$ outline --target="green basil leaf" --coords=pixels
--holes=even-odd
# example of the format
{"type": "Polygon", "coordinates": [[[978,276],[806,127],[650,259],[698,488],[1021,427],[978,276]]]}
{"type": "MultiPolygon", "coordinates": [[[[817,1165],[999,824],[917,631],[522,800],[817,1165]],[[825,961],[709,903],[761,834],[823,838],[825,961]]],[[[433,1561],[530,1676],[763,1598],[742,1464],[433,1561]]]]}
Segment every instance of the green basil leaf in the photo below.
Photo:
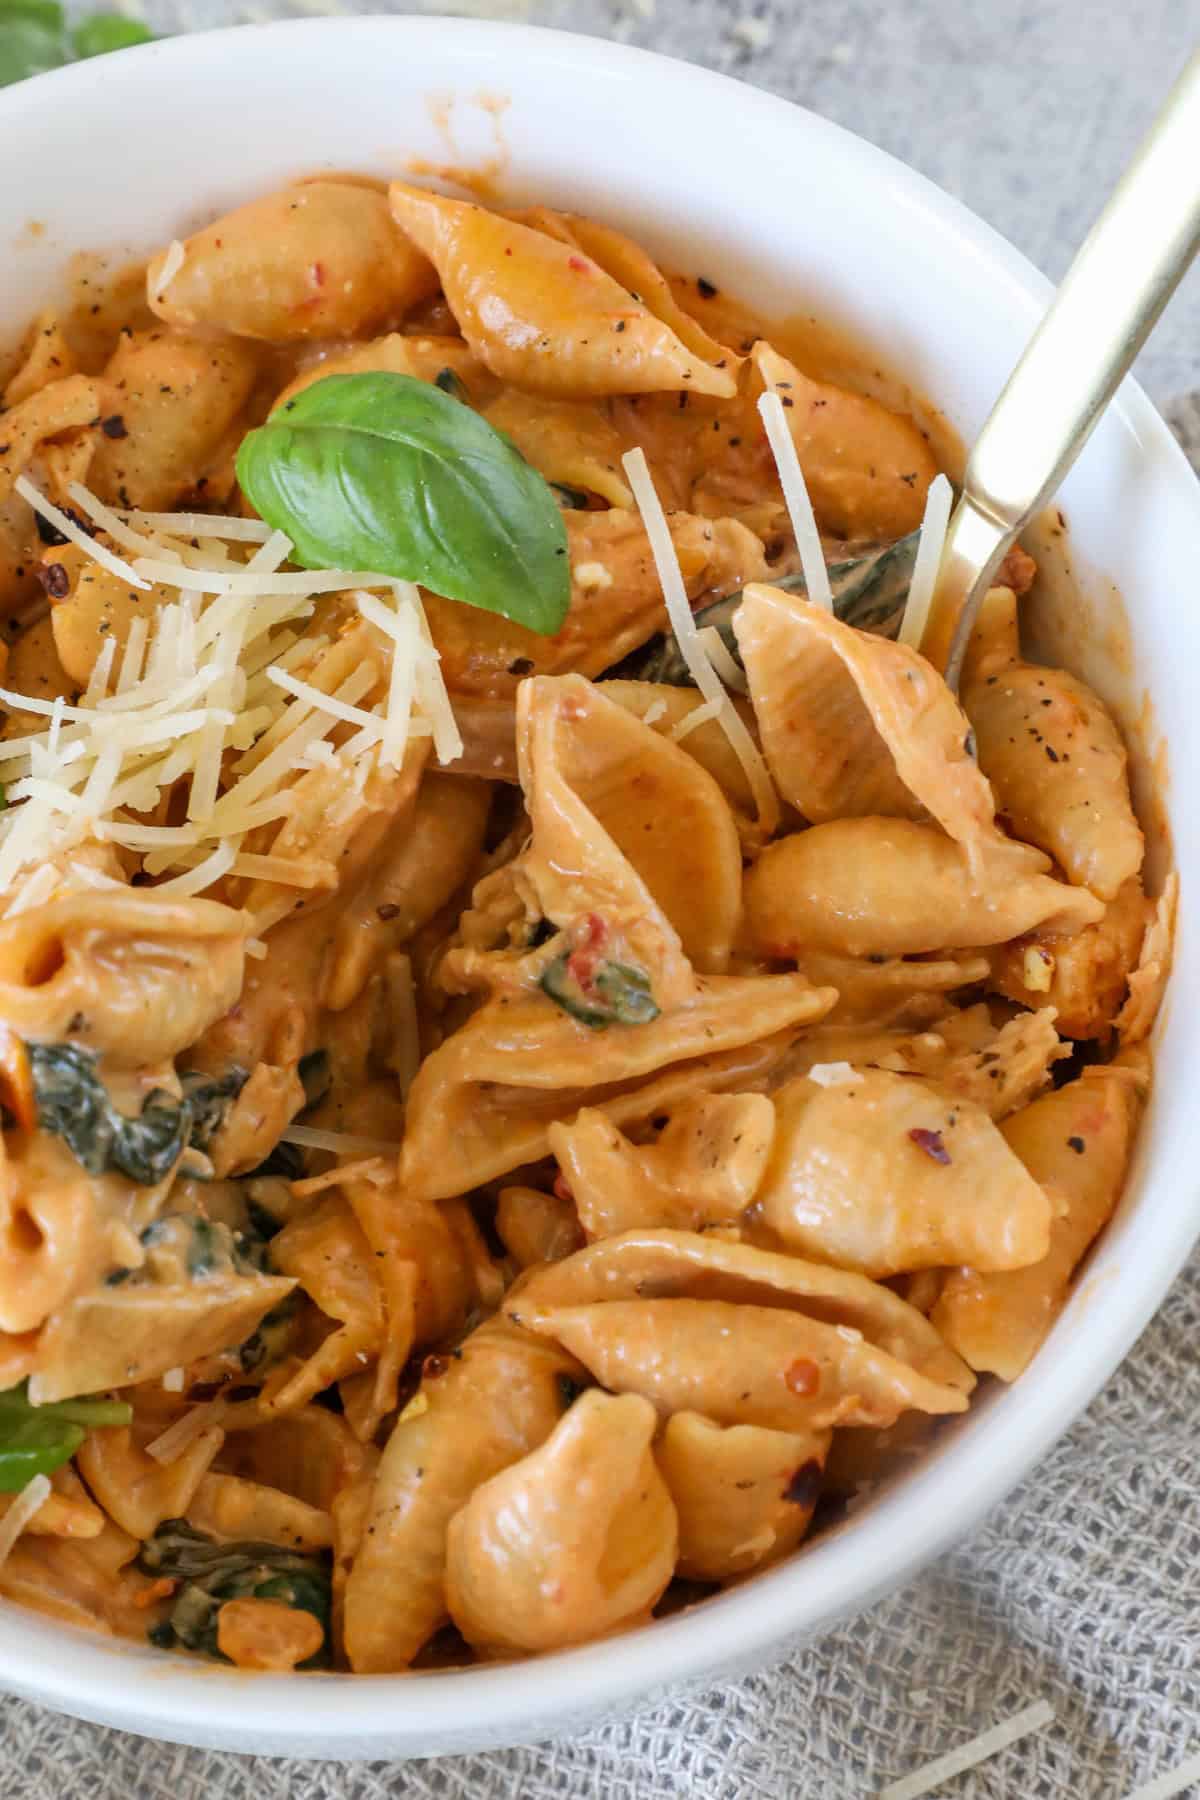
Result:
{"type": "Polygon", "coordinates": [[[63,65],[70,59],[63,33],[62,10],[60,6],[38,4],[36,0],[24,0],[22,4],[0,4],[0,86],[6,86],[63,65]]]}
{"type": "Polygon", "coordinates": [[[128,1404],[84,1397],[35,1407],[28,1400],[26,1383],[0,1393],[0,1492],[18,1492],[37,1474],[49,1474],[66,1463],[82,1444],[91,1426],[128,1424],[133,1414],[128,1404]]]}
{"type": "Polygon", "coordinates": [[[613,961],[602,962],[584,985],[573,971],[571,954],[566,953],[547,964],[540,979],[541,989],[575,1020],[591,1029],[605,1029],[614,1024],[635,1025],[649,1022],[659,1016],[660,1009],[655,1001],[647,974],[638,967],[613,961]]]}
{"type": "Polygon", "coordinates": [[[263,519],[289,535],[301,566],[360,569],[421,583],[441,595],[483,608],[548,636],[561,628],[570,600],[570,575],[565,526],[549,485],[489,423],[436,385],[400,375],[382,372],[324,378],[311,385],[244,438],[237,455],[237,473],[243,492],[263,519]]]}
{"type": "Polygon", "coordinates": [[[72,47],[77,58],[84,59],[153,41],[154,33],[143,23],[117,14],[99,13],[85,19],[72,31],[72,47]]]}

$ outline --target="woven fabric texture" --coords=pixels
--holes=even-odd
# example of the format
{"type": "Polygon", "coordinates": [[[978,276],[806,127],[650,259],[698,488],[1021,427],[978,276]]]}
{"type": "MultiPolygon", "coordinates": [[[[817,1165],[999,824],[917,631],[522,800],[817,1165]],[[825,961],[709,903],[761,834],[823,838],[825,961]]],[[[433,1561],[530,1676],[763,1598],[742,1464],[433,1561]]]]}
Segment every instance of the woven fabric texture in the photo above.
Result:
{"type": "MultiPolygon", "coordinates": [[[[1041,1697],[1055,1705],[1055,1724],[945,1788],[957,1800],[1116,1800],[1200,1749],[1200,1604],[1200,1257],[1195,1258],[1109,1387],[1034,1474],[964,1545],[885,1603],[784,1664],[741,1683],[680,1697],[570,1741],[422,1763],[353,1766],[251,1758],[184,1750],[65,1720],[19,1701],[0,1701],[0,1800],[478,1800],[859,1800],[1041,1697]]],[[[1059,275],[1200,29],[1200,0],[1045,0],[1036,8],[1014,0],[893,0],[886,7],[855,0],[581,0],[423,0],[408,5],[230,4],[223,0],[148,0],[141,11],[164,31],[339,9],[509,16],[625,38],[733,72],[814,106],[922,168],[992,221],[1050,274],[1059,275]]],[[[1192,273],[1162,323],[1138,371],[1200,464],[1200,404],[1186,396],[1199,380],[1200,275],[1192,273]]]]}

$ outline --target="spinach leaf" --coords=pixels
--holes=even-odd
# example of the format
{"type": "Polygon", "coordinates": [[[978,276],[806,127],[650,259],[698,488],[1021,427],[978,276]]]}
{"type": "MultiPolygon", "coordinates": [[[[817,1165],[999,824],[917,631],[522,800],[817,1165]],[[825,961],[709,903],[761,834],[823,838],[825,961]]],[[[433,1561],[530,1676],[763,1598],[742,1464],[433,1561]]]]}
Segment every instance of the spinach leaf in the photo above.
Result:
{"type": "Polygon", "coordinates": [[[26,1383],[0,1393],[0,1492],[17,1492],[36,1474],[50,1474],[69,1460],[82,1444],[90,1427],[129,1423],[132,1409],[125,1403],[82,1398],[50,1403],[36,1408],[28,1400],[26,1383]]]}
{"type": "MultiPolygon", "coordinates": [[[[328,1554],[301,1555],[264,1542],[248,1541],[222,1542],[193,1527],[184,1519],[169,1519],[160,1524],[152,1538],[143,1543],[137,1562],[144,1573],[181,1582],[168,1621],[151,1632],[151,1640],[163,1648],[178,1646],[218,1658],[217,1621],[220,1608],[227,1600],[250,1597],[275,1601],[312,1613],[322,1625],[328,1645],[330,1621],[330,1570],[328,1554]]],[[[310,1668],[328,1665],[327,1649],[301,1666],[310,1668]]]]}
{"type": "Polygon", "coordinates": [[[266,522],[287,532],[295,547],[292,559],[304,566],[361,569],[422,583],[438,594],[496,612],[543,635],[558,631],[566,615],[571,591],[565,527],[550,487],[500,432],[437,385],[394,373],[327,376],[311,385],[244,438],[237,454],[237,475],[245,496],[266,522]]]}
{"type": "Polygon", "coordinates": [[[98,13],[85,18],[71,33],[72,48],[79,59],[89,59],[95,56],[153,41],[154,35],[146,25],[136,20],[114,13],[98,13]]]}
{"type": "Polygon", "coordinates": [[[659,1016],[659,1008],[654,999],[648,976],[639,968],[614,961],[602,961],[584,983],[571,968],[572,956],[565,954],[548,964],[542,975],[540,984],[544,992],[578,1022],[592,1029],[604,1029],[616,1023],[630,1025],[646,1023],[659,1016]]]}
{"type": "Polygon", "coordinates": [[[205,1149],[246,1078],[245,1072],[235,1067],[218,1077],[193,1074],[183,1076],[184,1097],[180,1100],[159,1089],[149,1095],[136,1119],[122,1114],[113,1104],[97,1070],[95,1054],[71,1043],[26,1045],[40,1126],[62,1137],[76,1159],[89,1173],[98,1175],[115,1168],[139,1185],[154,1185],[166,1177],[186,1147],[205,1149]]]}

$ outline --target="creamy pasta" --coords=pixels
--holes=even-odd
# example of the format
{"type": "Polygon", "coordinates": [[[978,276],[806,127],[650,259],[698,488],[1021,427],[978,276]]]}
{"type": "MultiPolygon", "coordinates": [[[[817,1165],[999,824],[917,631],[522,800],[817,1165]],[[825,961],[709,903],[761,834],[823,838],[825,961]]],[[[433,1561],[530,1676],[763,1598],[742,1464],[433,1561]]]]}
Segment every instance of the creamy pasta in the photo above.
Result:
{"type": "Polygon", "coordinates": [[[1169,969],[1176,885],[1148,895],[1120,728],[1077,676],[1024,660],[1020,610],[1037,570],[1015,550],[986,602],[955,694],[901,626],[914,565],[926,593],[946,481],[915,419],[824,377],[799,334],[765,326],[696,271],[675,276],[610,225],[539,206],[515,212],[346,175],[293,183],[166,247],[100,316],[49,304],[5,365],[0,453],[0,782],[0,1594],[68,1621],[253,1668],[392,1672],[553,1650],[630,1627],[770,1566],[921,1447],[985,1385],[1026,1371],[1119,1199],[1151,1076],[1147,1041],[1169,969]]]}

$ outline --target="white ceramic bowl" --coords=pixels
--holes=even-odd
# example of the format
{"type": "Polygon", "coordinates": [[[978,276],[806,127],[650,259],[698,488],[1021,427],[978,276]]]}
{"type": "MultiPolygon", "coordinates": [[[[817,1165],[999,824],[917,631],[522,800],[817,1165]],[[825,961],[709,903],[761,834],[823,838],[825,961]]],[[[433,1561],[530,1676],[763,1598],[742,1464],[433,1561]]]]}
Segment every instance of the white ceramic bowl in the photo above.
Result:
{"type": "MultiPolygon", "coordinates": [[[[0,224],[5,256],[0,333],[11,333],[59,282],[68,254],[80,248],[144,251],[295,174],[325,169],[403,173],[411,158],[478,167],[495,157],[504,195],[594,212],[623,224],[680,267],[703,271],[771,316],[812,309],[873,341],[969,442],[1046,302],[1048,286],[1001,238],[921,178],[838,128],[780,101],[695,68],[595,41],[501,25],[413,19],[316,21],[178,39],[51,74],[0,95],[0,224]]],[[[687,1613],[609,1642],[513,1666],[410,1677],[251,1677],[91,1636],[5,1605],[0,1623],[0,1685],[85,1718],[177,1741],[266,1753],[349,1758],[428,1755],[546,1737],[654,1698],[672,1684],[747,1672],[878,1598],[965,1532],[1024,1475],[1096,1393],[1150,1318],[1200,1230],[1191,1080],[1200,1046],[1197,1018],[1176,1002],[1160,1027],[1157,1087],[1126,1198],[1075,1298],[1027,1378],[976,1407],[929,1459],[841,1527],[772,1572],[687,1613]]],[[[1073,665],[1115,694],[1132,718],[1146,690],[1176,770],[1200,764],[1200,712],[1194,700],[1200,629],[1193,593],[1200,562],[1200,489],[1159,417],[1131,384],[1102,423],[1062,493],[1074,545],[1092,571],[1085,627],[1056,633],[1073,665]],[[1119,669],[1115,586],[1129,611],[1131,658],[1119,669]]],[[[1198,951],[1187,899],[1200,890],[1200,818],[1179,807],[1172,821],[1185,902],[1173,991],[1196,992],[1198,951]]]]}

